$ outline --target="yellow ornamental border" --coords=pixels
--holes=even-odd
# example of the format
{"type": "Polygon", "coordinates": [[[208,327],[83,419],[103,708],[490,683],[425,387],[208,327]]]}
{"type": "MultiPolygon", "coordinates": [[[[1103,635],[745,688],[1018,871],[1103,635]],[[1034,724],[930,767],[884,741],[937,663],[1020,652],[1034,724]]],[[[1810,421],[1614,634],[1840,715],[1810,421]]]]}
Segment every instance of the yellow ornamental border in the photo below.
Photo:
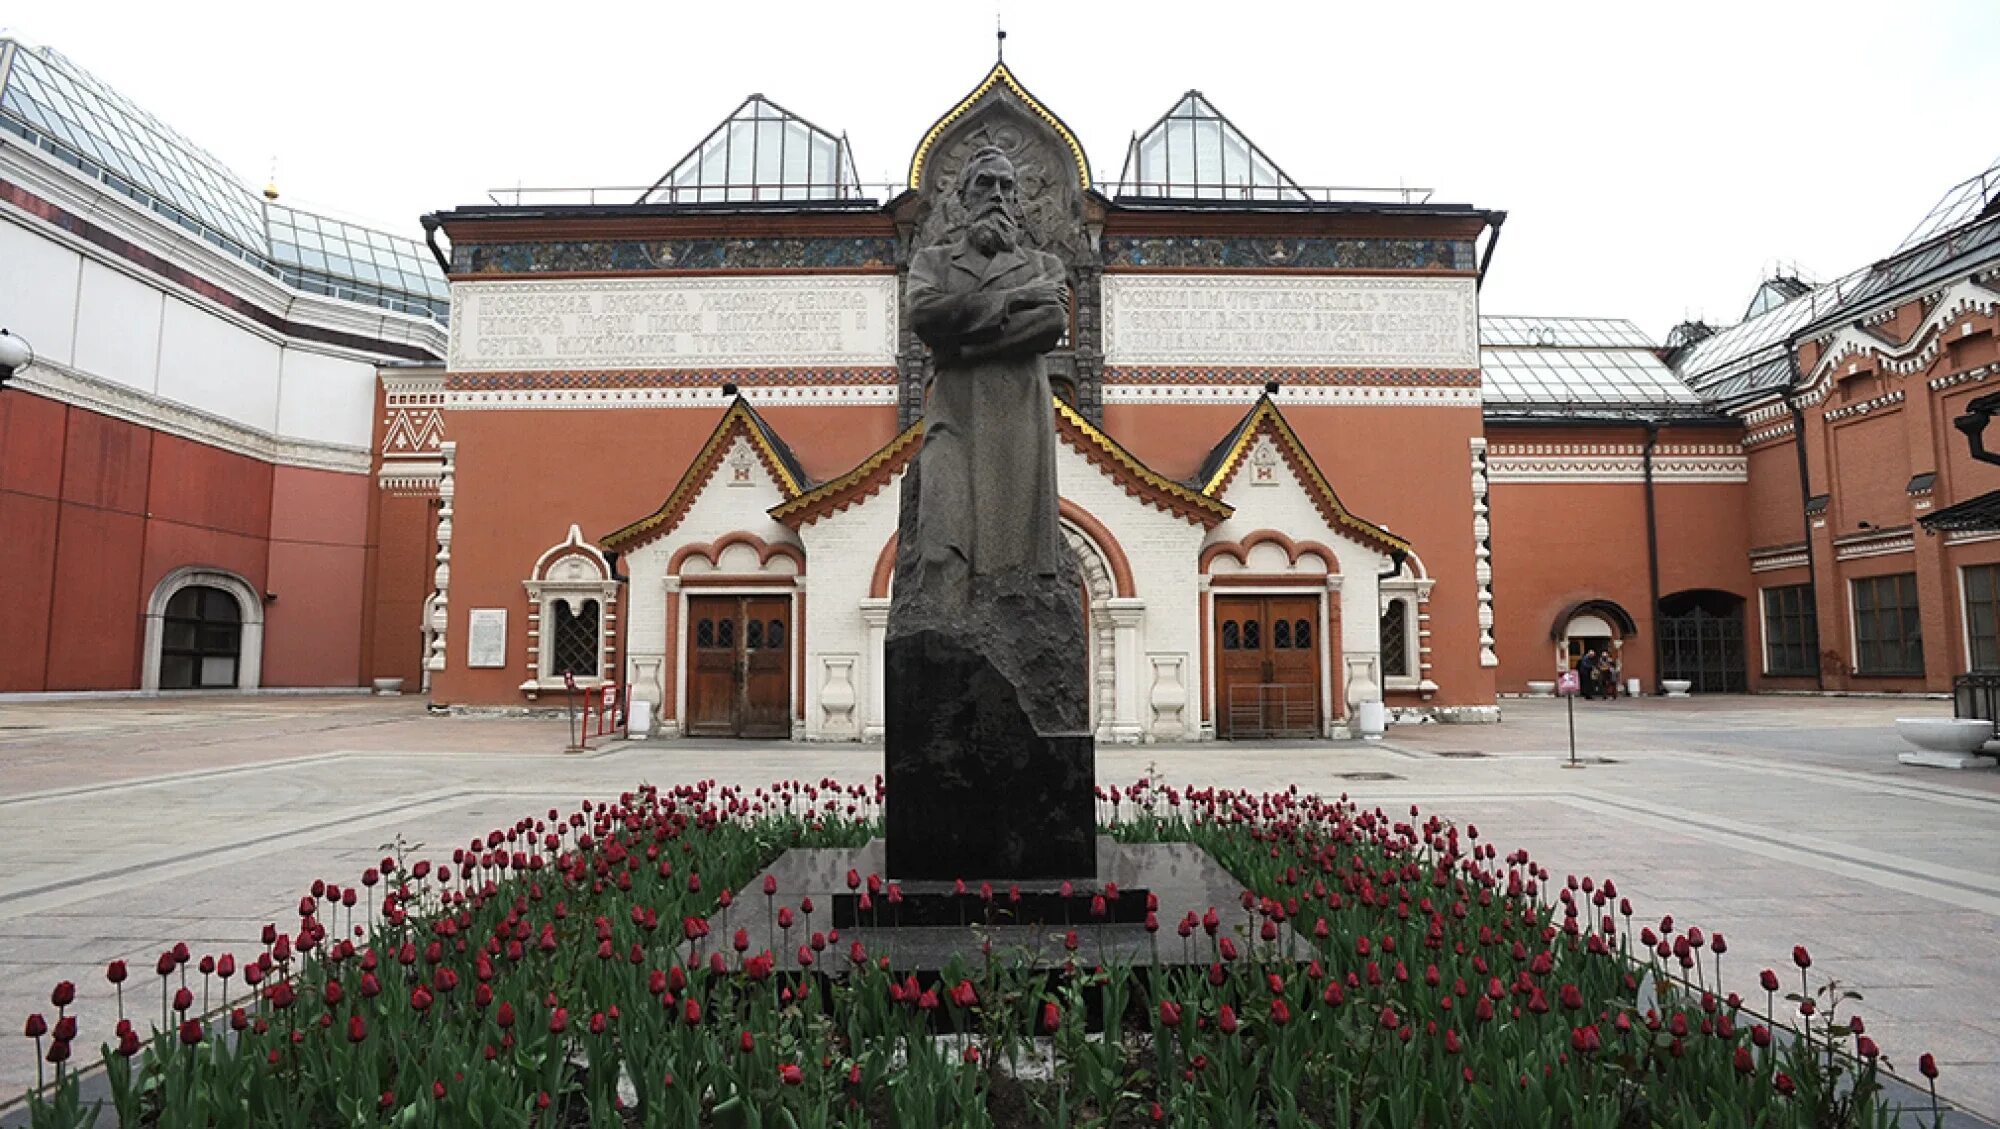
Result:
{"type": "Polygon", "coordinates": [[[1149,486],[1169,495],[1192,507],[1226,518],[1234,512],[1228,504],[1208,493],[1194,490],[1183,484],[1163,476],[1140,462],[1107,434],[1092,424],[1060,398],[1054,398],[1054,405],[1061,417],[1081,432],[1087,440],[1113,458],[1116,462],[1149,486]]]}
{"type": "Polygon", "coordinates": [[[802,489],[755,421],[746,402],[739,397],[729,408],[664,503],[650,515],[606,535],[600,543],[603,547],[614,548],[653,532],[668,516],[684,509],[720,460],[724,445],[732,440],[739,425],[761,457],[762,461],[790,499],[798,496],[802,489]]]}
{"type": "Polygon", "coordinates": [[[901,432],[887,444],[849,471],[779,504],[768,511],[770,517],[781,522],[793,515],[803,511],[823,500],[852,488],[898,458],[923,432],[923,421],[919,419],[901,432]]]}
{"type": "Polygon", "coordinates": [[[914,190],[922,188],[922,171],[929,152],[943,132],[967,112],[997,83],[1002,83],[1060,136],[1071,152],[1078,170],[1080,187],[1088,191],[1091,187],[1088,162],[1079,141],[1054,113],[1046,108],[1018,82],[1003,63],[996,63],[993,69],[975,89],[935,123],[921,141],[913,157],[907,186],[914,190]]]}
{"type": "Polygon", "coordinates": [[[1228,482],[1266,422],[1271,424],[1279,440],[1291,451],[1293,463],[1311,478],[1309,485],[1325,500],[1337,519],[1337,524],[1363,535],[1366,539],[1391,545],[1406,552],[1413,550],[1408,541],[1374,524],[1354,516],[1346,508],[1311,456],[1276,406],[1267,396],[1262,400],[1217,470],[1203,486],[1202,495],[1213,499],[1228,482]]]}

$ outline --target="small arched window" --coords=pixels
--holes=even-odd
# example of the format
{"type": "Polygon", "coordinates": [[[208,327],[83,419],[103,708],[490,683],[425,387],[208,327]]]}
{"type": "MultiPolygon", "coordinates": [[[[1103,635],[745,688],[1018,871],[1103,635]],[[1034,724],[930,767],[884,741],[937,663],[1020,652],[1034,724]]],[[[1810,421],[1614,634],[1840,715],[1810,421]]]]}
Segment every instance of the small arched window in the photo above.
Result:
{"type": "Polygon", "coordinates": [[[1238,650],[1242,647],[1240,629],[1238,623],[1234,621],[1225,621],[1221,628],[1221,645],[1224,650],[1238,650]]]}
{"type": "Polygon", "coordinates": [[[1408,602],[1398,599],[1390,602],[1380,617],[1380,645],[1383,673],[1390,677],[1407,677],[1411,673],[1408,640],[1408,602]]]}
{"type": "Polygon", "coordinates": [[[556,675],[569,674],[581,677],[595,677],[598,673],[598,637],[599,603],[595,600],[581,600],[581,611],[572,611],[572,601],[564,599],[554,602],[554,627],[552,649],[551,673],[556,675]]]}

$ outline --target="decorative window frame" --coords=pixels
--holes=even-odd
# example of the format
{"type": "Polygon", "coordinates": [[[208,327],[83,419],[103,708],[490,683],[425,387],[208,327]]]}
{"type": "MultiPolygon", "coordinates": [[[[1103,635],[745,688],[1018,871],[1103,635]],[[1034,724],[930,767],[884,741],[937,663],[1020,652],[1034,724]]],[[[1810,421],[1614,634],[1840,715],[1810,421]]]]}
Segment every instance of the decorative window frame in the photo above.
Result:
{"type": "Polygon", "coordinates": [[[1405,675],[1384,675],[1384,690],[1390,692],[1434,693],[1439,687],[1429,676],[1430,663],[1428,656],[1427,631],[1424,626],[1428,619],[1427,607],[1435,581],[1422,574],[1422,567],[1412,554],[1395,575],[1378,578],[1379,606],[1377,624],[1394,602],[1405,602],[1405,646],[1413,668],[1405,675]]]}
{"type": "Polygon", "coordinates": [[[231,594],[239,604],[240,628],[236,692],[261,688],[261,668],[264,628],[264,598],[244,578],[222,569],[204,566],[183,566],[168,573],[156,586],[149,600],[144,623],[144,644],[140,690],[147,692],[160,693],[164,617],[171,598],[185,588],[200,586],[216,588],[231,594]]]}
{"type": "Polygon", "coordinates": [[[618,583],[612,576],[610,564],[596,547],[583,540],[579,526],[572,523],[565,540],[549,548],[538,559],[524,587],[528,597],[526,668],[529,676],[518,688],[532,698],[543,692],[563,692],[567,686],[562,676],[551,671],[554,650],[552,638],[544,646],[544,627],[553,632],[556,602],[569,602],[572,614],[579,612],[583,601],[596,600],[599,604],[598,629],[598,675],[575,680],[579,688],[597,688],[610,681],[604,673],[612,668],[616,635],[618,583]]]}

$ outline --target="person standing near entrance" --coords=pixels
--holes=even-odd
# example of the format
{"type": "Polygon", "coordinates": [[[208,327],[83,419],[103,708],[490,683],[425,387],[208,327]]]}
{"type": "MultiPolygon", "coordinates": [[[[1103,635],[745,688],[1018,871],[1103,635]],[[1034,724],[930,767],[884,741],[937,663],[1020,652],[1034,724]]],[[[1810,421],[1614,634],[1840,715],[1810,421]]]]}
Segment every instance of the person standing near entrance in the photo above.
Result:
{"type": "Polygon", "coordinates": [[[1576,665],[1581,696],[1588,699],[1597,697],[1598,657],[1594,650],[1586,650],[1576,665]]]}
{"type": "Polygon", "coordinates": [[[1600,660],[1599,668],[1604,690],[1604,697],[1608,700],[1614,700],[1619,696],[1621,665],[1615,652],[1607,651],[1600,660]]]}

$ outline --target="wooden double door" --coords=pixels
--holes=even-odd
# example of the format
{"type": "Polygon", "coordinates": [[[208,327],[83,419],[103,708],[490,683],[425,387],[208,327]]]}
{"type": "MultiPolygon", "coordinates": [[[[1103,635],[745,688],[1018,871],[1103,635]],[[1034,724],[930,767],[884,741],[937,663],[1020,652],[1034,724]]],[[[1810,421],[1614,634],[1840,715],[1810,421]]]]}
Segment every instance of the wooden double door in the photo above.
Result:
{"type": "Polygon", "coordinates": [[[1277,595],[1215,597],[1216,628],[1217,732],[1224,739],[1311,737],[1322,734],[1320,604],[1314,596],[1277,595]]]}
{"type": "Polygon", "coordinates": [[[784,596],[691,596],[688,601],[687,652],[689,657],[687,732],[691,735],[781,739],[791,737],[790,673],[793,663],[791,600],[784,596]]]}

